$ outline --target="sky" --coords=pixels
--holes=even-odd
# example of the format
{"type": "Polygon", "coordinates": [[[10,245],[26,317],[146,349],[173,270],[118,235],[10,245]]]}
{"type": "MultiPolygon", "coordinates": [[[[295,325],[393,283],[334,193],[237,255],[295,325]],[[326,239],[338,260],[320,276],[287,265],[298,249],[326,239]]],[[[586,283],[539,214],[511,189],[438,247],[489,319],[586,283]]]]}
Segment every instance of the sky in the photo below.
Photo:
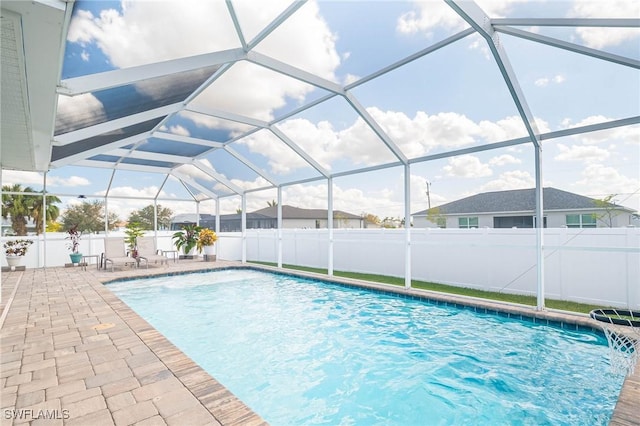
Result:
{"type": "MultiPolygon", "coordinates": [[[[527,136],[527,132],[485,40],[475,34],[349,90],[405,156],[410,159],[527,136]]],[[[469,27],[446,3],[437,1],[364,1],[308,1],[277,29],[254,47],[253,51],[288,64],[344,87],[469,27]]],[[[240,47],[239,39],[224,1],[77,1],[68,34],[62,74],[63,79],[240,47]]],[[[506,54],[540,133],[640,115],[640,73],[636,69],[506,35],[498,34],[500,45],[506,54]]],[[[224,143],[252,128],[194,111],[224,110],[265,122],[277,119],[329,93],[323,90],[244,60],[234,64],[190,102],[191,112],[183,112],[162,123],[160,131],[224,143]]],[[[543,184],[597,199],[615,193],[617,202],[640,211],[640,124],[544,141],[542,153],[543,184]]],[[[411,164],[411,213],[482,192],[535,187],[534,150],[530,143],[511,147],[411,164]]],[[[393,163],[398,159],[344,98],[335,97],[277,123],[276,128],[297,145],[319,166],[332,173],[393,163]]],[[[150,204],[156,195],[176,213],[195,212],[186,188],[172,175],[119,170],[112,178],[110,170],[69,165],[48,171],[47,191],[62,194],[65,205],[79,202],[76,196],[101,197],[109,186],[109,208],[125,220],[130,212],[150,204]]],[[[202,82],[201,74],[184,75],[180,80],[148,82],[131,87],[68,98],[61,95],[58,105],[58,127],[66,129],[78,115],[95,123],[119,117],[141,102],[151,104],[202,82]]],[[[404,217],[404,167],[393,167],[333,179],[334,208],[356,214],[371,213],[381,217],[404,217]]],[[[610,0],[605,9],[600,1],[567,0],[545,1],[509,0],[476,1],[489,17],[592,18],[640,18],[640,3],[634,0],[610,0]]],[[[259,130],[230,144],[234,151],[265,172],[266,177],[282,184],[319,176],[318,171],[271,132],[259,130]]],[[[640,28],[518,27],[523,30],[640,61],[640,28]]],[[[159,146],[188,155],[198,155],[202,165],[242,189],[264,188],[271,184],[228,152],[220,149],[202,152],[202,147],[190,145],[190,149],[154,138],[136,148],[153,152],[159,146]]],[[[232,1],[244,36],[248,43],[290,4],[285,1],[242,1],[232,1]]],[[[327,180],[283,186],[283,203],[305,208],[327,208],[327,180]]],[[[175,174],[188,176],[219,195],[222,213],[231,213],[241,206],[240,196],[225,197],[232,192],[193,166],[182,166],[175,174]]],[[[42,190],[42,174],[4,170],[2,184],[18,183],[42,190]]],[[[266,207],[278,194],[272,189],[247,193],[247,211],[266,207]]],[[[213,213],[213,202],[202,203],[200,213],[213,213]]]]}

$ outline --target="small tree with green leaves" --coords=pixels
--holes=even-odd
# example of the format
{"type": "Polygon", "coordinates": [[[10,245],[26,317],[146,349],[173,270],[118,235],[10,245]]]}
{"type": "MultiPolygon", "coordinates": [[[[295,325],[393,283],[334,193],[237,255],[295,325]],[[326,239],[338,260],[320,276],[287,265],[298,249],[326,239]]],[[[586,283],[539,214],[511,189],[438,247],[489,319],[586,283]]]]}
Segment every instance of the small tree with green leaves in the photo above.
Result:
{"type": "Polygon", "coordinates": [[[617,204],[615,198],[618,194],[611,194],[601,199],[595,199],[594,202],[595,206],[601,211],[598,213],[594,213],[596,220],[601,222],[607,227],[613,227],[613,219],[621,213],[617,204]]]}
{"type": "Polygon", "coordinates": [[[446,227],[446,217],[441,214],[440,209],[439,207],[434,207],[427,210],[427,214],[426,219],[431,222],[435,224],[439,227],[446,227]]]}
{"type": "MultiPolygon", "coordinates": [[[[128,222],[130,223],[134,222],[139,224],[142,229],[147,230],[154,230],[154,205],[152,204],[133,212],[129,216],[128,222]]],[[[163,207],[159,204],[157,206],[157,223],[158,229],[169,229],[171,225],[171,217],[174,215],[171,209],[163,207]]]]}
{"type": "Polygon", "coordinates": [[[131,222],[127,224],[125,231],[125,242],[131,252],[135,252],[137,245],[137,239],[144,235],[144,230],[139,223],[135,222],[131,222]]]}
{"type": "MultiPolygon", "coordinates": [[[[104,217],[104,202],[96,200],[94,201],[86,201],[76,205],[71,206],[63,213],[62,218],[63,228],[68,229],[77,224],[79,230],[84,233],[97,233],[105,230],[104,217]]],[[[115,229],[119,217],[114,213],[109,213],[108,218],[108,227],[110,230],[115,229]]]]}

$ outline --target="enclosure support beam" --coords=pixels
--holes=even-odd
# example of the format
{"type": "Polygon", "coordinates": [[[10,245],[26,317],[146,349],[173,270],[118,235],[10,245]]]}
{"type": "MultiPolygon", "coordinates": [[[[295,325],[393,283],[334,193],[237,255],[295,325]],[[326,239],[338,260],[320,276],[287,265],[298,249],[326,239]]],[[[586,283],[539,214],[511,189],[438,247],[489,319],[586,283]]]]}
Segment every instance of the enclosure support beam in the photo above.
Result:
{"type": "Polygon", "coordinates": [[[105,237],[108,237],[109,235],[108,213],[108,197],[105,196],[104,199],[104,219],[105,233],[105,237]]]}
{"type": "Polygon", "coordinates": [[[154,219],[153,217],[154,225],[154,247],[157,247],[158,227],[158,213],[157,211],[158,207],[157,202],[157,198],[155,198],[154,201],[154,219]]]}
{"type": "MultiPolygon", "coordinates": [[[[216,197],[215,212],[215,232],[219,234],[220,232],[220,199],[216,197]]],[[[219,258],[220,255],[219,248],[220,243],[219,243],[215,245],[216,254],[216,258],[219,258]]]]}
{"type": "Polygon", "coordinates": [[[46,223],[47,217],[47,205],[46,201],[47,185],[46,187],[47,179],[47,172],[45,171],[43,175],[43,200],[42,198],[43,208],[42,210],[43,214],[42,220],[43,238],[43,262],[42,267],[46,269],[47,263],[47,239],[46,235],[47,235],[46,229],[47,221],[46,223]]]}
{"type": "Polygon", "coordinates": [[[333,215],[334,217],[333,208],[333,178],[329,176],[328,181],[328,218],[327,216],[328,222],[328,276],[334,276],[333,253],[333,215]]]}
{"type": "Polygon", "coordinates": [[[535,191],[536,207],[536,264],[537,286],[537,304],[536,309],[540,311],[545,308],[545,301],[544,297],[545,293],[544,282],[544,266],[543,239],[544,235],[543,194],[542,169],[541,165],[542,157],[542,149],[541,145],[534,146],[535,152],[535,171],[536,187],[535,191]]]}
{"type": "MultiPolygon", "coordinates": [[[[116,169],[112,170],[111,174],[104,197],[104,217],[105,231],[105,235],[107,238],[109,234],[108,211],[108,202],[109,192],[111,188],[116,171],[116,169]]],[[[106,267],[106,262],[105,265],[106,267]]]]}
{"type": "Polygon", "coordinates": [[[281,269],[282,267],[283,244],[282,237],[283,239],[282,228],[282,186],[278,186],[277,191],[277,263],[277,267],[281,269]]]}
{"type": "Polygon", "coordinates": [[[406,241],[405,252],[405,288],[411,288],[411,229],[410,205],[410,165],[405,163],[404,170],[404,221],[406,241]]]}
{"type": "Polygon", "coordinates": [[[242,244],[242,257],[241,261],[244,265],[247,261],[247,249],[246,238],[247,234],[246,233],[246,194],[242,193],[241,218],[241,222],[242,244]]]}

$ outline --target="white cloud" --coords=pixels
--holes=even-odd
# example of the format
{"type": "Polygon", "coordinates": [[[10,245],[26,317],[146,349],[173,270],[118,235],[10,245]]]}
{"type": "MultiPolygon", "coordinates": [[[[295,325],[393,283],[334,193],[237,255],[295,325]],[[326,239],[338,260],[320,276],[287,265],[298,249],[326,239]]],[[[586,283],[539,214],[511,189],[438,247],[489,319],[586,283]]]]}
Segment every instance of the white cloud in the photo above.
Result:
{"type": "MultiPolygon", "coordinates": [[[[209,182],[213,182],[214,178],[208,174],[204,172],[195,166],[191,164],[185,164],[176,168],[175,171],[188,177],[195,179],[203,180],[209,182]]],[[[198,160],[207,166],[212,167],[209,161],[205,159],[198,160]]]]}
{"type": "Polygon", "coordinates": [[[116,9],[103,10],[97,18],[91,12],[79,10],[69,26],[68,41],[87,45],[95,42],[115,67],[123,68],[182,57],[231,48],[237,46],[238,42],[225,4],[221,2],[187,1],[177,4],[167,1],[155,3],[147,2],[123,2],[124,7],[121,15],[116,9]],[[176,7],[179,7],[181,19],[175,20],[176,7]],[[216,19],[216,25],[211,25],[212,17],[226,17],[226,19],[216,19]]]}
{"type": "Polygon", "coordinates": [[[535,180],[528,172],[517,170],[515,171],[511,171],[500,174],[499,178],[488,182],[481,186],[481,192],[509,190],[516,189],[523,189],[535,187],[535,180]]]}
{"type": "MultiPolygon", "coordinates": [[[[2,186],[12,186],[16,184],[20,184],[23,188],[27,186],[42,188],[43,182],[43,174],[39,172],[34,172],[11,170],[1,170],[2,176],[2,186]]],[[[52,179],[49,176],[48,179],[52,179]]]]}
{"type": "Polygon", "coordinates": [[[345,86],[357,81],[362,77],[355,75],[351,74],[347,74],[344,78],[343,84],[345,85],[345,86]]]}
{"type": "Polygon", "coordinates": [[[92,184],[87,178],[78,176],[71,176],[67,178],[52,176],[47,178],[47,185],[52,187],[59,186],[71,187],[82,186],[86,186],[92,184]]]}
{"type": "MultiPolygon", "coordinates": [[[[323,78],[337,82],[335,71],[340,64],[341,59],[336,49],[335,43],[338,37],[331,31],[329,26],[320,13],[319,7],[316,1],[310,1],[298,10],[291,18],[286,20],[280,27],[256,47],[257,51],[273,57],[292,65],[313,73],[323,78]]],[[[246,1],[240,3],[247,17],[256,14],[255,1],[246,1]]],[[[279,11],[284,10],[288,4],[286,0],[278,7],[279,11]]],[[[267,2],[260,2],[260,9],[267,2]]]]}
{"type": "Polygon", "coordinates": [[[481,163],[478,157],[470,155],[463,155],[465,156],[454,157],[450,158],[447,165],[443,167],[443,169],[447,176],[471,178],[485,177],[493,174],[492,169],[486,164],[481,163]]]}
{"type": "Polygon", "coordinates": [[[273,112],[286,105],[288,99],[293,99],[299,102],[303,101],[305,96],[314,90],[313,86],[254,64],[243,61],[235,64],[197,97],[193,101],[194,106],[226,110],[265,121],[271,121],[274,117],[273,112]]]}
{"type": "Polygon", "coordinates": [[[90,54],[85,50],[84,49],[81,53],[81,59],[86,62],[88,62],[90,58],[90,54]]]}
{"type": "MultiPolygon", "coordinates": [[[[410,158],[423,156],[436,149],[456,149],[476,143],[500,141],[525,136],[526,132],[521,119],[517,115],[493,122],[483,120],[477,124],[462,114],[442,112],[433,116],[419,110],[412,119],[402,112],[384,111],[377,108],[368,108],[368,112],[381,126],[393,142],[410,158]]],[[[285,134],[325,168],[330,170],[333,162],[339,159],[346,160],[356,165],[373,165],[395,161],[395,156],[359,116],[350,126],[337,132],[329,122],[322,121],[316,124],[304,119],[289,119],[277,125],[285,134]]],[[[272,172],[284,174],[309,165],[268,131],[259,131],[237,142],[247,145],[252,152],[265,156],[269,159],[269,165],[272,172]]]]}
{"type": "Polygon", "coordinates": [[[268,158],[268,163],[272,172],[278,174],[285,174],[297,169],[307,167],[308,163],[270,132],[262,130],[240,140],[238,143],[247,146],[251,152],[262,155],[268,158]]]}
{"type": "MultiPolygon", "coordinates": [[[[109,191],[108,209],[110,213],[117,213],[119,220],[127,220],[131,213],[153,203],[153,199],[158,194],[159,188],[156,186],[152,186],[140,188],[136,188],[131,186],[114,186],[109,191]],[[118,197],[129,197],[127,198],[116,198],[118,197]]],[[[105,196],[106,191],[98,191],[95,195],[105,196]]],[[[80,200],[71,200],[68,204],[79,204],[75,202],[80,200]]],[[[167,197],[167,193],[161,192],[161,197],[167,197]]]]}
{"type": "MultiPolygon", "coordinates": [[[[394,212],[400,212],[403,210],[395,199],[395,192],[388,188],[384,188],[377,191],[367,192],[359,188],[344,188],[334,183],[333,192],[333,196],[334,210],[340,210],[359,215],[365,212],[381,216],[398,215],[394,212]]],[[[293,185],[286,188],[283,192],[283,200],[284,204],[291,205],[303,208],[310,208],[327,209],[327,187],[326,183],[313,185],[293,185]]]]}
{"type": "Polygon", "coordinates": [[[174,134],[184,136],[190,136],[190,132],[187,129],[180,125],[175,125],[177,126],[171,126],[168,128],[168,132],[174,134]]]}
{"type": "MultiPolygon", "coordinates": [[[[637,0],[608,0],[604,8],[602,2],[587,0],[574,0],[572,9],[569,17],[584,18],[640,18],[640,9],[637,0]]],[[[583,27],[575,29],[578,35],[588,47],[599,49],[620,44],[628,40],[632,40],[637,39],[638,35],[637,29],[633,28],[604,28],[583,27]]]]}
{"type": "Polygon", "coordinates": [[[570,147],[560,143],[556,145],[560,153],[554,157],[554,160],[561,161],[574,161],[593,162],[606,160],[611,155],[607,150],[599,148],[595,146],[573,145],[570,147]]]}
{"type": "Polygon", "coordinates": [[[62,95],[58,96],[58,100],[56,122],[56,127],[69,128],[76,128],[78,117],[83,117],[83,121],[86,120],[100,122],[106,121],[106,116],[103,104],[91,93],[87,93],[72,97],[62,95]]]}
{"type": "Polygon", "coordinates": [[[556,75],[552,77],[543,77],[539,78],[534,81],[534,85],[538,87],[545,87],[549,85],[551,83],[560,84],[565,83],[566,79],[563,75],[559,74],[556,75]]]}
{"type": "Polygon", "coordinates": [[[545,87],[548,85],[549,81],[549,79],[547,78],[539,78],[534,81],[534,85],[538,87],[545,87]]]}
{"type": "Polygon", "coordinates": [[[508,154],[504,154],[492,158],[488,161],[490,165],[501,166],[511,164],[520,164],[522,161],[519,159],[514,157],[514,156],[508,154]]]}
{"type": "Polygon", "coordinates": [[[433,35],[433,30],[438,26],[453,30],[459,30],[465,28],[467,25],[446,3],[442,2],[426,1],[420,2],[414,2],[415,10],[410,11],[400,16],[396,25],[396,29],[399,33],[408,34],[422,33],[429,38],[433,35]]]}
{"type": "Polygon", "coordinates": [[[190,119],[197,127],[205,127],[211,129],[226,130],[230,130],[230,136],[232,137],[240,135],[253,128],[254,127],[238,122],[234,122],[207,115],[199,114],[188,111],[182,111],[177,114],[183,118],[190,119]]]}
{"type": "MultiPolygon", "coordinates": [[[[95,43],[115,67],[122,68],[238,47],[239,42],[226,6],[224,2],[182,1],[178,3],[164,1],[160,2],[128,2],[121,14],[114,10],[102,11],[98,18],[86,11],[80,11],[70,25],[68,40],[83,45],[95,43]],[[181,20],[175,20],[176,7],[180,10],[181,20]]],[[[235,65],[197,98],[197,104],[206,107],[219,108],[266,120],[272,119],[274,110],[284,105],[288,98],[302,100],[314,88],[297,80],[283,76],[253,64],[240,63],[235,65]]],[[[301,8],[277,30],[259,44],[257,50],[331,80],[335,80],[334,72],[341,62],[335,48],[335,37],[319,14],[317,4],[311,1],[301,8]]],[[[286,8],[286,3],[269,2],[261,3],[260,13],[256,13],[253,2],[234,2],[244,28],[255,33],[286,8]]],[[[138,85],[139,89],[150,95],[149,88],[138,85]]]]}
{"type": "Polygon", "coordinates": [[[285,122],[279,126],[286,135],[292,135],[292,139],[311,157],[327,169],[331,168],[330,162],[344,154],[340,148],[341,142],[341,134],[333,130],[332,124],[326,121],[322,121],[315,125],[309,121],[304,119],[292,119],[285,122]]]}
{"type": "MultiPolygon", "coordinates": [[[[620,141],[625,144],[634,145],[638,145],[640,138],[640,126],[636,125],[632,126],[626,126],[585,133],[578,135],[572,137],[579,140],[585,144],[596,144],[604,142],[620,141]]],[[[562,124],[563,128],[572,128],[597,124],[613,120],[612,118],[608,118],[600,115],[587,117],[576,123],[572,123],[571,119],[563,119],[562,124]]]]}
{"type": "MultiPolygon", "coordinates": [[[[522,120],[520,116],[509,116],[495,122],[484,120],[479,123],[480,132],[483,142],[493,142],[507,140],[525,136],[527,133],[522,120]]],[[[545,121],[536,120],[538,127],[541,132],[547,131],[548,127],[545,121]]]]}
{"type": "Polygon", "coordinates": [[[593,196],[600,197],[612,194],[620,194],[617,199],[621,204],[635,209],[640,210],[640,178],[632,178],[621,174],[616,168],[605,166],[601,164],[588,164],[581,174],[582,179],[577,181],[574,186],[578,187],[582,194],[590,194],[593,196]]]}
{"type": "MultiPolygon", "coordinates": [[[[413,2],[414,6],[414,10],[405,13],[397,20],[396,30],[401,33],[406,34],[423,33],[430,38],[435,28],[440,27],[455,31],[463,29],[468,26],[465,21],[456,14],[450,6],[443,2],[437,1],[432,1],[417,0],[413,2]]],[[[529,0],[477,0],[477,3],[484,12],[491,18],[497,18],[504,17],[514,3],[525,3],[529,0]]]]}

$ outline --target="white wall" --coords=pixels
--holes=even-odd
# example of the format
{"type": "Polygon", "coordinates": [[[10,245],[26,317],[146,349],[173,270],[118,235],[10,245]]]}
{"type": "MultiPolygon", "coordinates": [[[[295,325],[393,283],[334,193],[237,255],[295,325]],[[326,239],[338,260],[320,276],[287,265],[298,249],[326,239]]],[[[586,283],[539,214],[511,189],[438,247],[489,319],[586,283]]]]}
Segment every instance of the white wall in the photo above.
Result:
{"type": "MultiPolygon", "coordinates": [[[[487,290],[532,295],[536,295],[535,230],[531,229],[411,229],[412,279],[487,290]]],[[[640,309],[640,228],[571,229],[556,228],[544,230],[545,282],[547,298],[640,309]]],[[[354,229],[350,230],[334,230],[334,269],[338,270],[404,277],[405,237],[404,229],[354,229]]],[[[326,268],[328,263],[328,234],[326,230],[283,230],[283,263],[322,268],[326,268]]],[[[277,262],[277,230],[249,230],[247,234],[247,260],[277,262]]]]}

